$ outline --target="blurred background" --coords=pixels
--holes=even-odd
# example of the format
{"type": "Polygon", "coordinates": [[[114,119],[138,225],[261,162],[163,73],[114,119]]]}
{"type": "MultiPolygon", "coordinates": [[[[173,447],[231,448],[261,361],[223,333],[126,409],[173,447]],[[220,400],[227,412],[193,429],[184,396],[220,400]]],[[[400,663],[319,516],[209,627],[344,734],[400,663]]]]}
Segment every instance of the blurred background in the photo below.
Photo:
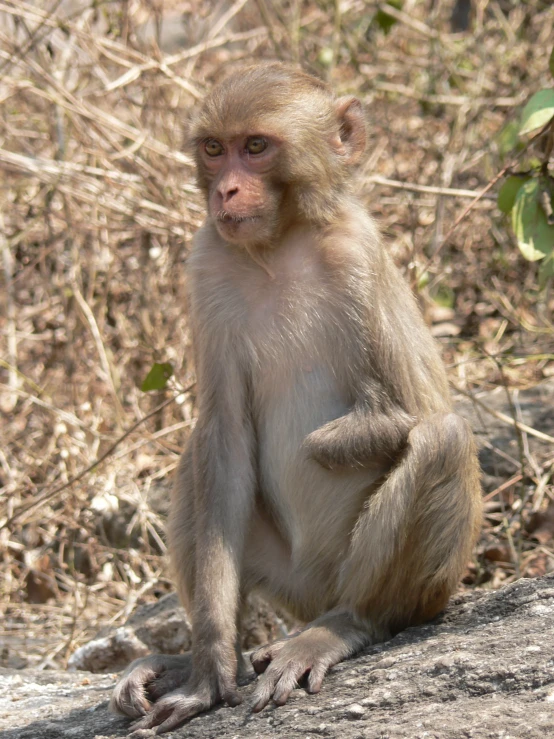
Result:
{"type": "MultiPolygon", "coordinates": [[[[366,106],[370,145],[354,185],[379,222],[388,248],[412,285],[443,352],[455,395],[466,402],[500,395],[509,406],[508,420],[518,417],[518,394],[554,375],[553,301],[547,251],[542,262],[523,250],[513,200],[498,207],[497,196],[510,173],[522,171],[521,182],[541,182],[543,241],[554,234],[549,170],[553,131],[534,140],[520,135],[522,110],[536,92],[554,87],[551,53],[554,40],[554,7],[549,0],[393,0],[384,3],[355,0],[239,0],[232,2],[157,0],[0,0],[0,614],[0,666],[64,667],[72,651],[107,624],[122,624],[137,604],[152,602],[172,589],[163,534],[172,474],[195,419],[195,394],[186,310],[184,266],[193,233],[203,221],[203,208],[184,141],[190,112],[214,82],[245,61],[277,58],[296,63],[329,81],[339,94],[356,94],[366,106]]],[[[487,444],[507,470],[485,477],[487,522],[462,587],[497,587],[516,578],[554,571],[553,419],[540,454],[529,449],[526,433],[519,433],[516,452],[487,444]]]]}

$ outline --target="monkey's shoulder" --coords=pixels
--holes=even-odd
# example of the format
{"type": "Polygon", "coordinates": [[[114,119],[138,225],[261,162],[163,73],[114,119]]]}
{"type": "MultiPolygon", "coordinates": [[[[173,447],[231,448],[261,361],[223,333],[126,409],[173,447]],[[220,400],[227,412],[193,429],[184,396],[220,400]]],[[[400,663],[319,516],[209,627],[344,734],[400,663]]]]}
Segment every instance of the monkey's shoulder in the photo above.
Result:
{"type": "Polygon", "coordinates": [[[320,242],[320,248],[324,261],[337,274],[344,272],[354,277],[357,273],[363,281],[371,280],[372,276],[380,272],[391,268],[392,262],[387,257],[381,235],[376,221],[365,209],[357,199],[352,199],[347,201],[339,219],[328,228],[323,230],[320,242]]]}

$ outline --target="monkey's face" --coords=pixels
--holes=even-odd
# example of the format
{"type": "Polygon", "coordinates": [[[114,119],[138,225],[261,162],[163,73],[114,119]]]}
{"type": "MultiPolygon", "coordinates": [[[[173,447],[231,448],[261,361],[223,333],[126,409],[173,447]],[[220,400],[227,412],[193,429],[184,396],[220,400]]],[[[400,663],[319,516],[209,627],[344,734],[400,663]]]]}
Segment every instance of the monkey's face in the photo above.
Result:
{"type": "Polygon", "coordinates": [[[257,134],[243,134],[229,139],[207,138],[200,142],[197,160],[207,191],[209,212],[222,238],[232,243],[243,244],[269,243],[275,234],[282,194],[277,175],[280,143],[276,138],[257,134]]]}
{"type": "Polygon", "coordinates": [[[297,224],[326,225],[336,218],[350,179],[348,166],[358,160],[365,146],[365,126],[361,104],[351,97],[337,99],[323,82],[281,63],[271,63],[237,70],[212,90],[192,121],[188,140],[196,158],[198,183],[206,196],[210,216],[224,240],[247,247],[275,246],[291,226],[297,224]]]}

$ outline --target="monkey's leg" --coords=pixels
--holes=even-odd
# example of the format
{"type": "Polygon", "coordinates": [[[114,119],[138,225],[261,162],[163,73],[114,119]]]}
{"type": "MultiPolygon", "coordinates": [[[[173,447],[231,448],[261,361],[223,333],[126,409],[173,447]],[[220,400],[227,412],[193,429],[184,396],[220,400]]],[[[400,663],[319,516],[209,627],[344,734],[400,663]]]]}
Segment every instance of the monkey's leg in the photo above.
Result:
{"type": "Polygon", "coordinates": [[[300,634],[259,649],[251,656],[255,671],[263,674],[253,695],[253,710],[260,711],[271,699],[278,704],[284,704],[300,678],[307,675],[307,689],[317,693],[329,668],[352,655],[368,644],[383,640],[411,624],[430,619],[443,609],[455,588],[470,555],[481,521],[481,497],[478,465],[471,432],[465,421],[454,414],[437,414],[417,425],[410,433],[405,453],[380,486],[367,500],[352,533],[349,550],[341,569],[337,607],[309,624],[300,634]]]}
{"type": "MultiPolygon", "coordinates": [[[[250,417],[242,405],[244,384],[237,368],[226,363],[222,381],[217,383],[219,398],[212,404],[213,396],[207,391],[208,399],[200,402],[200,417],[191,440],[192,453],[181,465],[169,527],[171,552],[180,593],[185,605],[189,604],[193,623],[192,644],[192,672],[186,682],[157,700],[148,713],[133,726],[133,730],[152,729],[159,734],[172,730],[191,718],[221,702],[234,707],[243,701],[237,686],[238,658],[237,652],[238,618],[241,596],[244,592],[242,585],[242,566],[244,549],[255,493],[253,429],[249,421],[250,417]],[[190,496],[190,487],[193,492],[191,508],[182,502],[183,495],[190,496]],[[184,473],[191,479],[192,485],[182,482],[184,473]]],[[[212,357],[203,357],[202,362],[213,369],[212,357]]]]}
{"type": "Polygon", "coordinates": [[[410,432],[406,449],[400,461],[391,471],[383,483],[369,499],[353,531],[349,553],[342,570],[341,601],[361,616],[379,620],[394,631],[398,631],[410,624],[430,619],[442,610],[456,587],[468,561],[482,522],[482,504],[479,466],[472,432],[466,421],[454,413],[437,413],[422,421],[410,432]]]}

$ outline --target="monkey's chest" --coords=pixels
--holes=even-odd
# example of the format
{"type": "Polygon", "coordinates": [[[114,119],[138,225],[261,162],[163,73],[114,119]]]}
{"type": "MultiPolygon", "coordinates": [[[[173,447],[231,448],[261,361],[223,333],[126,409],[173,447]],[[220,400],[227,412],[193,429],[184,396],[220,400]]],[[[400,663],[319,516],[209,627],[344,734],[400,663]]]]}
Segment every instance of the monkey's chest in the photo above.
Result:
{"type": "Polygon", "coordinates": [[[252,400],[260,455],[263,459],[262,469],[270,468],[273,472],[272,484],[278,479],[280,485],[284,485],[289,471],[300,463],[302,443],[306,436],[315,429],[347,412],[350,404],[348,373],[349,362],[345,347],[341,341],[340,316],[331,314],[323,296],[309,295],[309,303],[297,294],[270,295],[258,305],[258,311],[250,314],[250,325],[246,335],[250,337],[248,364],[250,368],[252,400]]]}
{"type": "Polygon", "coordinates": [[[300,494],[308,493],[314,505],[328,473],[306,457],[302,442],[310,432],[347,412],[348,408],[344,395],[331,367],[323,363],[320,358],[303,354],[294,363],[289,355],[287,362],[279,366],[279,362],[262,363],[253,377],[254,405],[254,421],[256,430],[258,465],[261,474],[260,485],[262,493],[288,519],[298,514],[300,494]]]}
{"type": "Polygon", "coordinates": [[[348,319],[340,307],[324,294],[320,283],[308,296],[292,292],[279,295],[269,293],[248,316],[249,327],[245,334],[250,341],[245,347],[249,369],[249,390],[255,430],[259,494],[290,548],[291,570],[300,581],[314,579],[311,562],[326,563],[329,584],[333,582],[333,569],[348,547],[349,535],[363,501],[368,484],[368,471],[356,469],[331,472],[308,457],[303,442],[312,431],[347,413],[352,405],[350,372],[358,363],[349,355],[348,327],[341,324],[348,319]],[[337,517],[338,497],[344,514],[337,517]]]}

